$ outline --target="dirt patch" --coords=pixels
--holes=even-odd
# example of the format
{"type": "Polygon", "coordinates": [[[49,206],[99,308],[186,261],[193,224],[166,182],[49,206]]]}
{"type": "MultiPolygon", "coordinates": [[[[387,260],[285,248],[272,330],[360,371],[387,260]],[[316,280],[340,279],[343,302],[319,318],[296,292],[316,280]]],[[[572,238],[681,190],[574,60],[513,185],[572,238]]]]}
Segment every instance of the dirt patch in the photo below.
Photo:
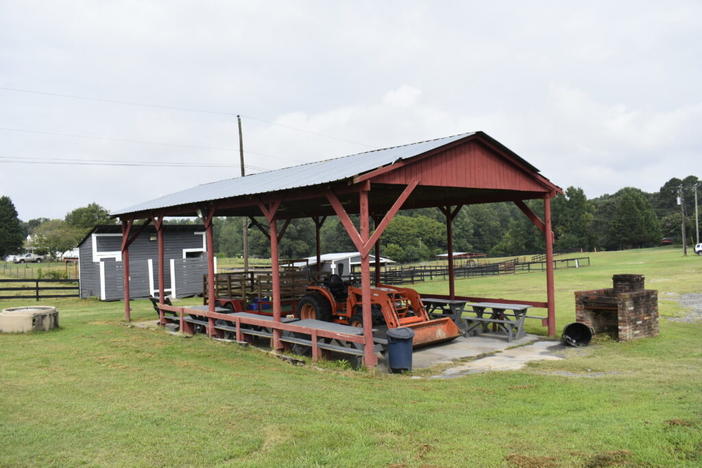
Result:
{"type": "Polygon", "coordinates": [[[692,422],[687,420],[679,419],[671,419],[664,422],[670,426],[675,426],[692,427],[696,424],[692,422]]]}
{"type": "Polygon", "coordinates": [[[668,320],[676,322],[684,322],[689,323],[691,322],[702,321],[702,294],[698,293],[682,294],[679,299],[679,303],[684,307],[690,311],[685,317],[678,317],[668,318],[668,320]]]}
{"type": "Polygon", "coordinates": [[[424,459],[428,453],[432,450],[432,446],[428,444],[421,444],[418,451],[417,458],[420,460],[424,459]]]}
{"type": "Polygon", "coordinates": [[[509,466],[520,468],[550,468],[559,466],[556,459],[554,457],[538,456],[532,456],[517,454],[511,454],[505,457],[505,459],[509,466]]]}
{"type": "Polygon", "coordinates": [[[590,460],[583,465],[588,468],[600,468],[620,465],[626,462],[631,457],[631,452],[624,450],[619,450],[617,451],[611,451],[598,454],[590,458],[590,460]]]}
{"type": "Polygon", "coordinates": [[[579,372],[563,371],[555,370],[557,371],[541,372],[533,372],[534,374],[543,375],[554,376],[559,376],[577,378],[601,378],[607,376],[622,374],[619,372],[595,372],[588,370],[587,373],[583,372],[579,372]]]}

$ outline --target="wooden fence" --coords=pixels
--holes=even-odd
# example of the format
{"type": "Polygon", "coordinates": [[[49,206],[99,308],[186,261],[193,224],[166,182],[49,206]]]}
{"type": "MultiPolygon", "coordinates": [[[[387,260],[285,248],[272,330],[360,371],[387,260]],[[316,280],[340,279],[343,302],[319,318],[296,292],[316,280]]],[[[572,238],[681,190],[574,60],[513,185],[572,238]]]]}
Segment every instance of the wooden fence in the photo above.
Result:
{"type": "Polygon", "coordinates": [[[78,280],[35,279],[0,279],[0,300],[9,299],[35,299],[36,301],[47,298],[66,298],[79,297],[79,285],[78,280]],[[12,291],[15,295],[5,295],[7,291],[12,291]]]}
{"type": "MultiPolygon", "coordinates": [[[[454,268],[455,278],[467,278],[542,271],[546,271],[546,261],[533,261],[523,262],[516,259],[493,263],[465,264],[454,268]]],[[[448,265],[430,266],[393,267],[381,269],[380,282],[388,284],[405,284],[437,279],[448,279],[448,265]]],[[[579,257],[577,258],[559,259],[553,261],[555,269],[576,268],[590,266],[590,257],[579,257]]],[[[358,272],[354,271],[354,276],[358,276],[358,272]]]]}

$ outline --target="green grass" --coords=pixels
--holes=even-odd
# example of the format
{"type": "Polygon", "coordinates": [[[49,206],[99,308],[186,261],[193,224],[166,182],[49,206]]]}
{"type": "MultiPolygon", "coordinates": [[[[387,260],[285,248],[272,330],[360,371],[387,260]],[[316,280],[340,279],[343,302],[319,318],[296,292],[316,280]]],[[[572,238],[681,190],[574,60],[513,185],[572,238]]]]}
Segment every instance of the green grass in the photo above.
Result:
{"type": "MultiPolygon", "coordinates": [[[[625,344],[600,339],[595,346],[569,352],[569,360],[538,362],[521,371],[473,375],[451,380],[428,380],[344,370],[339,366],[295,367],[255,349],[213,341],[201,336],[185,339],[154,330],[127,327],[121,322],[122,303],[66,300],[49,303],[60,307],[62,330],[39,334],[0,335],[0,466],[46,465],[50,466],[99,465],[144,466],[201,465],[292,466],[700,466],[702,462],[702,324],[661,321],[661,336],[625,344]],[[564,372],[586,376],[602,372],[598,378],[560,376],[564,372]]],[[[573,290],[608,287],[613,273],[644,273],[649,287],[658,288],[663,299],[672,293],[699,292],[702,275],[702,257],[683,258],[671,248],[594,254],[592,267],[557,272],[559,326],[573,320],[573,290]]],[[[458,293],[543,300],[544,274],[529,274],[459,281],[458,293]]],[[[135,320],[152,319],[153,311],[145,301],[134,301],[135,320]]],[[[661,302],[661,311],[669,315],[683,312],[671,300],[661,302]]],[[[422,283],[421,290],[445,292],[445,282],[422,283]]],[[[0,307],[22,305],[5,301],[0,307]]]]}

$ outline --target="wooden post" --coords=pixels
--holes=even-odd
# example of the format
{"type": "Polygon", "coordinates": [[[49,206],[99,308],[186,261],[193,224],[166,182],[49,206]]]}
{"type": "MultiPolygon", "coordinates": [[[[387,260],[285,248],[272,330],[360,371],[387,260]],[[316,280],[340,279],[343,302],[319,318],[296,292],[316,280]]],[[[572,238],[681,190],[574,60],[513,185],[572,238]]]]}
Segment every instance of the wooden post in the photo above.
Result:
{"type": "MultiPolygon", "coordinates": [[[[159,300],[159,304],[163,305],[165,301],[165,287],[164,283],[165,273],[165,253],[163,229],[163,216],[154,217],[154,222],[157,232],[157,245],[158,267],[158,280],[159,300]]],[[[160,313],[160,324],[165,326],[165,320],[163,312],[162,310],[160,313]]]]}
{"type": "Polygon", "coordinates": [[[447,238],[447,258],[449,282],[449,295],[451,299],[455,299],[455,277],[453,255],[452,230],[452,223],[458,213],[462,207],[462,205],[458,205],[452,210],[450,206],[440,207],[440,209],[444,214],[446,218],[447,238]]]}
{"type": "MultiPolygon", "coordinates": [[[[269,231],[271,247],[272,283],[273,305],[273,314],[274,322],[279,324],[281,320],[281,305],[280,282],[278,243],[277,225],[275,214],[269,221],[269,231]]],[[[282,344],[280,340],[280,329],[273,329],[273,350],[282,350],[282,344]]]]}
{"type": "MultiPolygon", "coordinates": [[[[214,244],[212,223],[214,212],[214,208],[210,208],[204,217],[204,221],[206,232],[208,266],[207,284],[208,290],[208,313],[214,313],[216,305],[215,278],[214,255],[214,244]]],[[[211,336],[215,334],[214,325],[214,320],[210,317],[208,317],[208,335],[211,336]]]]}
{"type": "MultiPolygon", "coordinates": [[[[374,266],[375,270],[374,274],[375,278],[375,286],[377,287],[381,282],[381,262],[380,258],[381,254],[380,239],[377,239],[374,245],[374,266]]],[[[378,217],[374,217],[374,224],[376,230],[382,220],[382,219],[378,217]]]]}
{"type": "Polygon", "coordinates": [[[544,213],[546,256],[547,299],[548,313],[547,319],[549,336],[556,336],[555,306],[555,292],[554,277],[553,254],[553,237],[552,226],[551,199],[554,195],[550,194],[544,197],[544,213]]]}
{"type": "Polygon", "coordinates": [[[130,276],[129,253],[129,238],[133,221],[131,220],[122,220],[122,249],[123,277],[123,289],[124,311],[124,317],[125,321],[131,321],[130,294],[130,276]]]}
{"type": "MultiPolygon", "coordinates": [[[[372,328],[371,294],[370,275],[369,248],[361,252],[361,278],[362,300],[362,309],[364,340],[364,361],[366,366],[374,368],[377,364],[377,358],[374,351],[374,344],[372,328]]],[[[368,189],[364,187],[359,193],[360,215],[360,236],[363,243],[367,242],[370,236],[369,223],[368,189]]]]}
{"type": "MultiPolygon", "coordinates": [[[[280,324],[282,312],[281,307],[280,280],[279,261],[278,245],[282,232],[279,234],[277,229],[276,216],[277,210],[281,203],[281,200],[275,200],[268,203],[267,205],[262,202],[258,203],[260,209],[268,221],[268,236],[270,241],[271,251],[271,274],[273,302],[273,317],[275,324],[280,324]]],[[[281,333],[280,329],[274,327],[273,331],[272,348],[277,351],[284,349],[280,339],[281,333]]]]}
{"type": "Polygon", "coordinates": [[[324,223],[326,219],[326,216],[320,218],[319,216],[315,216],[312,218],[315,225],[316,253],[316,262],[317,280],[321,280],[321,239],[320,234],[321,228],[324,223]]]}

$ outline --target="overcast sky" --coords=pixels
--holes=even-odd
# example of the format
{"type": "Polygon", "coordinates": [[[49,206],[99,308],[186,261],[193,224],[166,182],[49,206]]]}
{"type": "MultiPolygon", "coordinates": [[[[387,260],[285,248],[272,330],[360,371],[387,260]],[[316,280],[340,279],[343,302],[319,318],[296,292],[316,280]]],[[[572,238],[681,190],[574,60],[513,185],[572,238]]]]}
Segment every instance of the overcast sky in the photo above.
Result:
{"type": "Polygon", "coordinates": [[[39,217],[63,217],[68,211],[95,201],[113,211],[191,186],[239,175],[235,114],[243,115],[247,171],[254,172],[475,130],[483,130],[525,158],[561,187],[581,186],[590,198],[629,185],[655,192],[669,177],[700,176],[702,109],[702,1],[511,2],[382,1],[216,2],[0,1],[0,195],[9,195],[23,220],[39,217]]]}

